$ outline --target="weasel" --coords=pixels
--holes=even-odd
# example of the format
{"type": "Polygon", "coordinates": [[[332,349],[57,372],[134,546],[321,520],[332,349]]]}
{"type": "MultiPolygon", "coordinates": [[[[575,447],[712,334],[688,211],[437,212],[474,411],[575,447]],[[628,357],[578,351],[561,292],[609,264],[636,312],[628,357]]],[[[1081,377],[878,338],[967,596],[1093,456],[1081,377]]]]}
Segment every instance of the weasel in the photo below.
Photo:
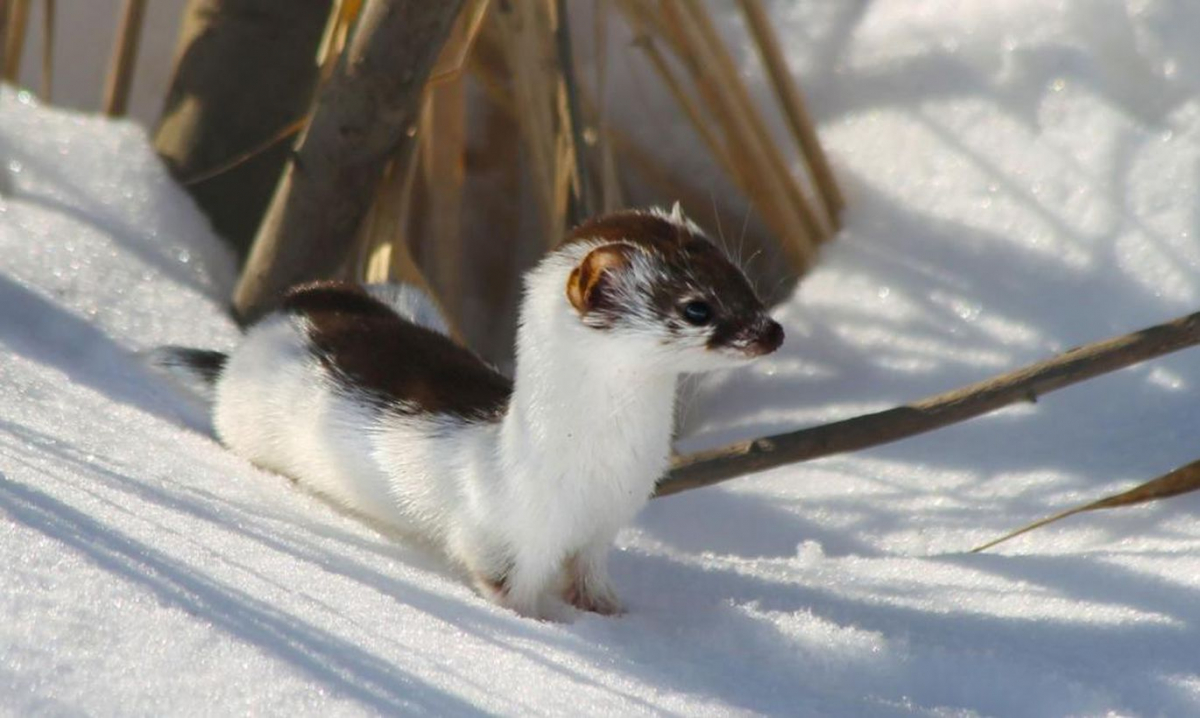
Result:
{"type": "Polygon", "coordinates": [[[526,616],[560,620],[574,608],[609,615],[622,610],[607,574],[606,556],[618,530],[633,519],[668,466],[678,375],[737,365],[777,350],[785,338],[744,275],[676,205],[673,211],[624,211],[585,221],[526,275],[517,336],[515,378],[511,381],[446,336],[446,325],[428,298],[412,287],[366,287],[333,281],[308,284],[289,291],[280,308],[252,327],[231,354],[167,346],[158,352],[159,362],[181,368],[212,387],[214,426],[220,440],[233,451],[367,516],[431,541],[468,573],[479,593],[526,616]]]}

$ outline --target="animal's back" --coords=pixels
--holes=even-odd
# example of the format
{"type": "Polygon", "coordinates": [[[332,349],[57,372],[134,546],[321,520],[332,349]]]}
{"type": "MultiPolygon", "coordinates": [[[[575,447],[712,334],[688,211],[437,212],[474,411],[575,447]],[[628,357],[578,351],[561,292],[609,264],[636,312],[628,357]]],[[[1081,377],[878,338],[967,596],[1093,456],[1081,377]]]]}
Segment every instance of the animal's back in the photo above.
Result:
{"type": "MultiPolygon", "coordinates": [[[[435,509],[410,500],[414,491],[398,490],[396,473],[406,467],[388,465],[387,456],[410,449],[413,455],[425,455],[444,440],[443,429],[450,424],[491,421],[502,415],[512,384],[469,352],[439,333],[414,324],[358,285],[323,283],[291,291],[280,310],[250,330],[242,344],[230,356],[216,387],[215,426],[221,441],[261,466],[282,473],[356,510],[394,524],[397,512],[425,516],[435,509]]],[[[410,489],[415,481],[448,481],[450,477],[424,475],[400,477],[410,489]]]]}

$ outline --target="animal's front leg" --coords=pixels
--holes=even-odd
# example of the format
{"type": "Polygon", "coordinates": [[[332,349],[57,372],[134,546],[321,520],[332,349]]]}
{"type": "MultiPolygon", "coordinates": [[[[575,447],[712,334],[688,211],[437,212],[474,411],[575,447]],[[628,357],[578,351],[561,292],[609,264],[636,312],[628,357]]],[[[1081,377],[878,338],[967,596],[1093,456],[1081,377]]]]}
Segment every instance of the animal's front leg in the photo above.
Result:
{"type": "Polygon", "coordinates": [[[563,597],[565,601],[579,609],[604,615],[616,615],[624,612],[608,577],[607,559],[612,537],[606,536],[601,540],[594,541],[583,549],[567,558],[564,565],[567,582],[563,597]]]}

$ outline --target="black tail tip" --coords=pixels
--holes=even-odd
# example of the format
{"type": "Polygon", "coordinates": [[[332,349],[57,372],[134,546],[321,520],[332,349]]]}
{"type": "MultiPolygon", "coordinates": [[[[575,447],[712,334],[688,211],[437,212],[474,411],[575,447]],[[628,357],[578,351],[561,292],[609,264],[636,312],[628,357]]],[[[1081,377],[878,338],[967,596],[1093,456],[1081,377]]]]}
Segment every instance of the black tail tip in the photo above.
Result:
{"type": "Polygon", "coordinates": [[[228,360],[228,355],[222,352],[217,351],[175,346],[164,346],[154,350],[152,354],[154,363],[167,370],[182,370],[193,374],[209,385],[215,384],[219,378],[228,360]]]}

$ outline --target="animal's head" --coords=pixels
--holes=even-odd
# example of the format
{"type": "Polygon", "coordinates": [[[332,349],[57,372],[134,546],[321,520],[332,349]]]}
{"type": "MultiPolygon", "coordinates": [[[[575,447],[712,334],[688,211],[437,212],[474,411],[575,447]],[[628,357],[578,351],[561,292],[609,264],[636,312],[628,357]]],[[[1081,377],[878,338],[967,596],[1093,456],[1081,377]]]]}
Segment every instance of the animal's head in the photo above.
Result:
{"type": "Polygon", "coordinates": [[[784,342],[783,328],[771,318],[744,274],[695,224],[685,218],[677,205],[673,211],[620,212],[591,219],[573,230],[558,252],[567,252],[575,263],[566,281],[565,295],[580,322],[590,330],[604,333],[635,351],[643,351],[681,371],[702,371],[740,363],[775,351],[784,342]]]}

